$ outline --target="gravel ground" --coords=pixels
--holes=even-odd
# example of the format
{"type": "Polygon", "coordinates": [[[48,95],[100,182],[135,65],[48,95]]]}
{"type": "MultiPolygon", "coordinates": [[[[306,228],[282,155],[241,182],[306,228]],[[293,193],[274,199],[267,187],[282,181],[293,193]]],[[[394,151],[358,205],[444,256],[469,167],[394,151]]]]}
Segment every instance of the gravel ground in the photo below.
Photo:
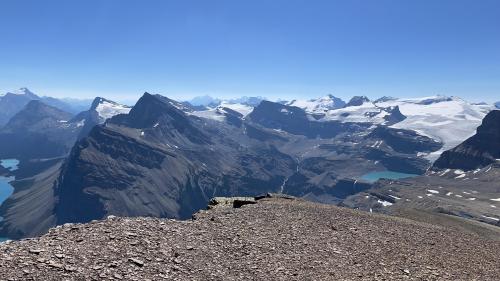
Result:
{"type": "Polygon", "coordinates": [[[149,218],[115,218],[83,224],[66,225],[52,229],[43,237],[0,244],[0,280],[500,280],[500,243],[436,226],[403,219],[292,199],[276,198],[267,198],[239,208],[221,206],[197,213],[194,220],[183,221],[149,218]]]}

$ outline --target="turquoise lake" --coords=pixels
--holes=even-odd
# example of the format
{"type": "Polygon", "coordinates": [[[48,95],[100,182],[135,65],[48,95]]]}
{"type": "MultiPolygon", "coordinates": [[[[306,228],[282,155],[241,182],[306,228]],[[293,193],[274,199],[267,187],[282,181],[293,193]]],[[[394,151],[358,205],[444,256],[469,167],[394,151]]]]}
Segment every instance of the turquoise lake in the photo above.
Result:
{"type": "Polygon", "coordinates": [[[378,172],[371,172],[361,176],[361,179],[366,181],[369,182],[374,182],[378,180],[383,178],[386,179],[397,179],[408,178],[418,176],[417,174],[412,174],[402,173],[390,171],[380,171],[378,172]]]}

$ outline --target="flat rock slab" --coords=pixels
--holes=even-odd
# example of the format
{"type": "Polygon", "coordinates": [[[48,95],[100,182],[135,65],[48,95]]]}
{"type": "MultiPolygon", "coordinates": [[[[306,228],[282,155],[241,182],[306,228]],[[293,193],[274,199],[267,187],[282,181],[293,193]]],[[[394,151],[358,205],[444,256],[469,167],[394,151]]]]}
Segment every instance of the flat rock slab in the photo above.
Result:
{"type": "Polygon", "coordinates": [[[195,220],[183,221],[149,218],[113,218],[81,225],[69,225],[55,228],[40,238],[0,244],[0,280],[358,280],[497,280],[500,275],[500,243],[436,226],[403,219],[303,201],[280,198],[264,198],[238,208],[215,208],[197,213],[195,220]]]}

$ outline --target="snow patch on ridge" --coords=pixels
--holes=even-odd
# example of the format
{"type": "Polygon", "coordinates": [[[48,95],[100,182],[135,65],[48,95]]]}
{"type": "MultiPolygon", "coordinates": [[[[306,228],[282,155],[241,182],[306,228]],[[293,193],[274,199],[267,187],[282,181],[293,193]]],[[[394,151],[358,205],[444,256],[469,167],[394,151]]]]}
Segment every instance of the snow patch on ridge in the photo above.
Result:
{"type": "Polygon", "coordinates": [[[106,100],[102,99],[95,109],[98,114],[102,119],[106,120],[116,115],[121,114],[128,114],[131,109],[132,108],[123,105],[106,100]]]}

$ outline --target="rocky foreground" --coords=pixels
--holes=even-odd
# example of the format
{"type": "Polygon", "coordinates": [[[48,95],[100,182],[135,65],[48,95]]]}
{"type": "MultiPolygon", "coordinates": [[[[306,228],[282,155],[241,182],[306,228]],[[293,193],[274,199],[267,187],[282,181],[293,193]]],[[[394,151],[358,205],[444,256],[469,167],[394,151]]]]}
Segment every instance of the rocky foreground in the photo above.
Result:
{"type": "Polygon", "coordinates": [[[115,218],[83,224],[72,224],[51,229],[49,233],[39,238],[0,244],[0,280],[403,280],[498,280],[500,273],[500,243],[473,235],[413,221],[287,198],[264,198],[253,202],[246,200],[218,201],[216,206],[196,214],[194,220],[183,221],[149,218],[115,218]]]}

